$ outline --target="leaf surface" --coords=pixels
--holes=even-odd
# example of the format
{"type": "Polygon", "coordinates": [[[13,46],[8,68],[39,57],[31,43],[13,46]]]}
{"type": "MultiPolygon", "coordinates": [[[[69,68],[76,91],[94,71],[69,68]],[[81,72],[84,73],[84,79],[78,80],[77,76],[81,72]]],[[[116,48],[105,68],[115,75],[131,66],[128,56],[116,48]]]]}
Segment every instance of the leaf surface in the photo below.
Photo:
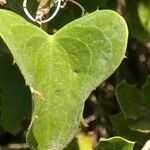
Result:
{"type": "Polygon", "coordinates": [[[95,149],[98,150],[109,150],[107,149],[112,150],[133,150],[133,149],[135,142],[129,141],[121,137],[117,136],[116,137],[108,138],[109,139],[102,138],[100,141],[99,146],[95,149]]]}
{"type": "Polygon", "coordinates": [[[117,95],[118,101],[123,112],[125,117],[125,119],[130,119],[128,120],[130,128],[137,131],[145,133],[150,133],[150,101],[149,97],[150,85],[150,80],[149,78],[144,88],[143,92],[138,90],[135,86],[130,85],[124,82],[121,83],[117,88],[117,95]]]}
{"type": "Polygon", "coordinates": [[[72,139],[78,128],[79,123],[82,117],[82,113],[84,105],[84,102],[91,92],[95,88],[112,74],[119,65],[125,56],[126,45],[127,45],[128,32],[126,24],[123,18],[113,11],[107,10],[97,11],[70,23],[57,32],[55,35],[51,36],[42,31],[41,29],[27,22],[19,16],[11,12],[4,10],[0,10],[0,34],[12,53],[15,61],[18,65],[24,77],[26,82],[32,89],[34,105],[33,114],[27,137],[28,142],[33,149],[41,149],[45,150],[49,149],[56,150],[63,149],[72,139]]]}
{"type": "Polygon", "coordinates": [[[139,141],[137,142],[142,143],[144,144],[147,140],[148,138],[149,140],[150,135],[149,133],[145,133],[139,132],[135,130],[133,130],[129,127],[130,123],[129,125],[130,122],[126,119],[125,118],[123,113],[122,112],[118,114],[111,117],[111,120],[114,128],[118,135],[128,140],[133,141],[139,141]],[[119,124],[118,122],[119,120],[119,124]]]}

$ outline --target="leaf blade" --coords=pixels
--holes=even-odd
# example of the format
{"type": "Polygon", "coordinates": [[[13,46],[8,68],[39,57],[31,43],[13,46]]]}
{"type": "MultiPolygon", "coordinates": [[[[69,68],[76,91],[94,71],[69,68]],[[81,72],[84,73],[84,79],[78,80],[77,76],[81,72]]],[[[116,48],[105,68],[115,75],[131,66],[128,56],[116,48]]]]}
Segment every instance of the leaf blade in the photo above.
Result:
{"type": "Polygon", "coordinates": [[[16,62],[25,78],[27,84],[30,85],[35,96],[34,105],[34,109],[31,123],[28,134],[28,142],[33,149],[62,149],[70,142],[77,130],[80,121],[82,117],[83,106],[85,100],[94,88],[112,74],[121,62],[125,55],[128,33],[125,21],[116,13],[112,11],[96,11],[95,13],[86,16],[66,26],[53,36],[50,36],[38,28],[28,23],[23,19],[13,13],[0,10],[0,25],[3,29],[0,28],[0,33],[4,41],[6,42],[12,53],[16,62]],[[97,27],[102,28],[101,30],[106,29],[107,24],[107,34],[112,38],[108,40],[102,32],[95,32],[97,27]],[[79,26],[81,31],[80,23],[89,25],[88,28],[83,30],[80,34],[77,30],[79,26]],[[92,56],[93,54],[92,62],[89,63],[88,60],[91,60],[91,51],[93,47],[92,56]],[[70,32],[69,39],[65,36],[70,32]],[[74,41],[74,31],[76,35],[75,39],[79,39],[74,41]],[[98,18],[100,18],[104,21],[98,21],[98,18]],[[100,42],[96,39],[102,38],[100,42]],[[110,55],[106,53],[108,49],[110,55]],[[11,21],[11,25],[7,23],[11,21]],[[117,31],[121,28],[121,32],[117,31]],[[95,66],[93,70],[91,66],[95,66]],[[6,18],[2,23],[3,18],[6,18]],[[88,35],[84,37],[85,33],[88,35]],[[97,40],[99,42],[93,42],[97,40]],[[110,45],[110,40],[112,40],[110,45]]]}

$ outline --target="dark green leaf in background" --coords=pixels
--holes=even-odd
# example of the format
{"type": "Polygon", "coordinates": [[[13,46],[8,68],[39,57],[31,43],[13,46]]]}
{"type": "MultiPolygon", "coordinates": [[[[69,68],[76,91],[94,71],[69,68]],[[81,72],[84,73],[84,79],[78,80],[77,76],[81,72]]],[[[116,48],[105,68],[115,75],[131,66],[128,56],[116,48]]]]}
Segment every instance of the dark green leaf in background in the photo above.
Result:
{"type": "Polygon", "coordinates": [[[149,84],[150,82],[148,78],[147,84],[144,87],[144,92],[139,91],[136,87],[128,84],[129,83],[122,82],[117,88],[117,95],[118,101],[123,112],[126,120],[127,119],[128,119],[130,128],[131,128],[140,132],[146,133],[150,133],[150,98],[149,100],[150,88],[149,89],[150,85],[149,84]]]}
{"type": "Polygon", "coordinates": [[[148,0],[128,0],[126,6],[127,6],[125,15],[128,23],[130,32],[132,37],[139,39],[141,41],[145,42],[149,42],[150,40],[150,9],[150,1],[148,0]]]}
{"type": "Polygon", "coordinates": [[[10,133],[15,134],[22,130],[23,128],[23,120],[31,118],[31,95],[29,89],[25,84],[24,78],[22,76],[17,66],[13,64],[12,58],[7,54],[2,54],[0,51],[0,113],[0,123],[3,127],[5,131],[9,131],[10,133]]]}
{"type": "Polygon", "coordinates": [[[102,138],[99,143],[99,146],[97,146],[96,150],[133,150],[133,149],[135,142],[129,141],[121,137],[117,136],[115,137],[114,137],[106,139],[102,138]]]}
{"type": "Polygon", "coordinates": [[[140,143],[145,143],[150,136],[150,134],[146,133],[142,133],[137,131],[132,130],[129,126],[129,121],[125,119],[125,118],[123,113],[119,113],[119,114],[112,116],[111,119],[113,126],[118,135],[126,139],[133,141],[138,141],[140,143]]]}

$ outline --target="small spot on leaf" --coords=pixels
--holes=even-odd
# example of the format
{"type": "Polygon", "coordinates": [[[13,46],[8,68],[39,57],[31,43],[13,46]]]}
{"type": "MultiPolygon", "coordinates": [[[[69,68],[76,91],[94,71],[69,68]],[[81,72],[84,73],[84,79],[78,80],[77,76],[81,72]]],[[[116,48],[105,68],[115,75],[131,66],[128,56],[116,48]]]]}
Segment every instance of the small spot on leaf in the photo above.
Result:
{"type": "Polygon", "coordinates": [[[43,98],[43,94],[40,92],[36,90],[35,91],[33,87],[30,87],[30,90],[33,95],[33,96],[41,98],[43,98]]]}

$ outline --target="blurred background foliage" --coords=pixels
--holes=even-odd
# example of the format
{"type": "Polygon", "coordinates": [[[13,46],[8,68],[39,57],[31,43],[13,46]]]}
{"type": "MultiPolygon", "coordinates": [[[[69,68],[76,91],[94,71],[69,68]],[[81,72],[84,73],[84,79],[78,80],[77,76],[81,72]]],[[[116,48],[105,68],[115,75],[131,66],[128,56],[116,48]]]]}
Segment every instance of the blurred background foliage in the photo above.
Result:
{"type": "MultiPolygon", "coordinates": [[[[128,48],[127,46],[126,57],[122,62],[120,66],[110,78],[94,90],[86,101],[83,115],[84,119],[81,124],[80,131],[66,149],[69,150],[86,150],[99,149],[103,150],[108,149],[113,149],[112,145],[116,145],[116,149],[119,150],[123,149],[128,150],[133,149],[137,150],[142,148],[146,141],[150,140],[150,80],[149,76],[150,70],[150,0],[77,0],[84,7],[86,12],[85,15],[98,9],[111,9],[117,12],[124,17],[128,25],[129,31],[128,48]],[[111,138],[107,140],[100,140],[103,138],[111,138]]],[[[16,64],[12,67],[11,67],[14,62],[7,47],[4,42],[0,38],[0,145],[1,145],[0,149],[29,149],[25,142],[25,136],[26,130],[30,122],[31,112],[32,108],[31,99],[29,88],[25,86],[25,82],[16,64]]],[[[61,9],[57,16],[50,22],[44,25],[43,29],[49,34],[53,34],[65,25],[81,16],[81,11],[79,7],[70,2],[69,1],[65,8],[61,9]]],[[[0,7],[1,8],[10,10],[20,15],[29,20],[24,13],[22,4],[23,0],[7,0],[7,4],[0,7]]],[[[28,3],[28,8],[32,15],[34,16],[38,6],[38,2],[35,0],[30,0],[28,3]]]]}

